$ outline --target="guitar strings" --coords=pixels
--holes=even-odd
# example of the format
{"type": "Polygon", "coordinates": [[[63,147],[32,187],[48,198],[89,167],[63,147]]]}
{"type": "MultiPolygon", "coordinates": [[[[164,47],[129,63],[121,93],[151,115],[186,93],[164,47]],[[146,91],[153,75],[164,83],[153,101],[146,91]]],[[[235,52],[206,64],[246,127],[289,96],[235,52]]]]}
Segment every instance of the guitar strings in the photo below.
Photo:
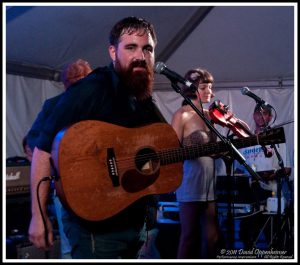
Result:
{"type": "Polygon", "coordinates": [[[208,146],[198,145],[200,144],[188,146],[178,149],[168,149],[162,150],[156,153],[147,154],[143,154],[135,156],[130,156],[125,158],[115,159],[119,169],[122,169],[131,167],[135,168],[135,165],[142,162],[146,163],[150,161],[158,161],[162,164],[166,164],[179,162],[185,159],[197,157],[200,152],[204,149],[209,153],[214,153],[215,149],[216,143],[212,143],[208,146]]]}
{"type": "MultiPolygon", "coordinates": [[[[226,145],[221,142],[215,142],[217,143],[201,144],[186,146],[181,148],[171,149],[167,149],[159,151],[156,153],[144,154],[133,156],[125,157],[120,159],[116,159],[116,163],[118,163],[118,167],[121,169],[125,167],[126,169],[130,166],[134,167],[136,163],[154,161],[156,160],[162,162],[162,164],[166,164],[173,162],[180,162],[185,156],[187,160],[189,157],[194,158],[200,153],[198,152],[203,152],[203,148],[208,154],[219,153],[218,149],[224,149],[220,151],[226,152],[226,145]]],[[[239,142],[244,143],[244,146],[248,146],[249,144],[253,142],[253,138],[257,142],[256,136],[250,137],[239,139],[239,142]]],[[[205,154],[202,155],[205,156],[205,154]]]]}

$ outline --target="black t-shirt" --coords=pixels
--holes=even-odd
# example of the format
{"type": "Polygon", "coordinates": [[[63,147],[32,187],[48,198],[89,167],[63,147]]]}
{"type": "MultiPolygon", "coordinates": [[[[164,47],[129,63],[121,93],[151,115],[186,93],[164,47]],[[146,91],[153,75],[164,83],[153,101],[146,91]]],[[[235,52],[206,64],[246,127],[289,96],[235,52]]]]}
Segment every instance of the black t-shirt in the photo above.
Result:
{"type": "Polygon", "coordinates": [[[156,107],[151,98],[144,101],[137,101],[134,97],[130,96],[127,92],[121,85],[116,74],[112,67],[108,67],[98,68],[90,74],[73,85],[61,96],[58,102],[55,106],[52,112],[48,117],[42,129],[36,144],[38,148],[47,152],[51,152],[52,143],[57,133],[65,127],[83,120],[99,120],[130,128],[138,127],[144,125],[155,122],[163,122],[162,117],[156,107]]]}
{"type": "MultiPolygon", "coordinates": [[[[98,68],[86,77],[73,85],[62,95],[52,112],[47,119],[38,139],[36,144],[38,148],[50,153],[53,141],[57,133],[62,129],[77,122],[85,120],[98,120],[130,128],[138,127],[155,122],[163,122],[165,121],[156,107],[151,98],[144,101],[138,101],[133,97],[128,94],[127,90],[122,87],[112,66],[108,67],[98,68]]],[[[144,223],[146,211],[146,206],[153,204],[153,196],[148,195],[142,198],[133,203],[123,211],[104,221],[94,222],[87,221],[77,218],[80,223],[89,229],[99,231],[114,231],[128,227],[141,227],[144,223]]]]}

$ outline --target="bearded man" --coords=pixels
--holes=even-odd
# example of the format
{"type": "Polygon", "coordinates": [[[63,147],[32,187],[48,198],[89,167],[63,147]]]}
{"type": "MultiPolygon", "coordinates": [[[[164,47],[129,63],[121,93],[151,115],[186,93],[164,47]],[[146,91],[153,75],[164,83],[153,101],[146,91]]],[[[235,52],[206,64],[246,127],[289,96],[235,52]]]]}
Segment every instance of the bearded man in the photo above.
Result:
{"type": "MultiPolygon", "coordinates": [[[[154,52],[157,41],[155,32],[152,24],[141,18],[133,17],[127,17],[118,22],[111,30],[109,40],[109,52],[112,62],[109,66],[97,68],[87,76],[69,87],[56,105],[41,131],[33,153],[31,177],[32,209],[32,217],[29,229],[29,239],[38,248],[49,250],[54,243],[52,225],[47,214],[47,200],[49,192],[49,182],[43,182],[39,185],[45,176],[50,176],[51,172],[50,160],[52,147],[55,137],[60,130],[77,122],[88,120],[96,120],[131,128],[162,121],[162,117],[152,100],[154,52]],[[38,199],[36,195],[39,188],[40,209],[38,199]]],[[[140,238],[151,196],[145,196],[133,203],[117,214],[104,220],[94,221],[83,219],[66,206],[63,215],[64,229],[72,248],[72,258],[85,259],[103,259],[135,258],[141,244],[140,238]]],[[[112,200],[118,199],[112,195],[112,200]]],[[[102,206],[109,208],[109,204],[102,206]]]]}

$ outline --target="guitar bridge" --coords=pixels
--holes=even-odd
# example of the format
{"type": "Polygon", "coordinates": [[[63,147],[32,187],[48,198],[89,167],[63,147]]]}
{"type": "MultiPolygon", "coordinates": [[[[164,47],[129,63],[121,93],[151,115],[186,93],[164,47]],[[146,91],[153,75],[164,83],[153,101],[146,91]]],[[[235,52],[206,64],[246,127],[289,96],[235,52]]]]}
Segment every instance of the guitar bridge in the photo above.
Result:
{"type": "Polygon", "coordinates": [[[107,163],[108,167],[109,175],[111,179],[113,186],[120,186],[119,178],[117,168],[115,156],[114,149],[112,148],[108,148],[107,151],[107,163]]]}

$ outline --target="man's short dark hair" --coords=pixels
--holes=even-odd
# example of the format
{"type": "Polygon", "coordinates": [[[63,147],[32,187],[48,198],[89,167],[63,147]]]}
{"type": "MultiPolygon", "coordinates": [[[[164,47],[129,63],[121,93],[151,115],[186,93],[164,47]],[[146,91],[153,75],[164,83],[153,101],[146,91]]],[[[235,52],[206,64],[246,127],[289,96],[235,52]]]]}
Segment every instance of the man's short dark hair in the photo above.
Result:
{"type": "Polygon", "coordinates": [[[129,34],[129,35],[134,33],[139,32],[139,35],[143,36],[145,33],[149,33],[151,36],[155,44],[157,44],[157,39],[155,31],[153,25],[149,22],[142,18],[131,16],[132,17],[127,17],[121,20],[115,24],[110,33],[109,40],[110,44],[116,46],[118,45],[120,38],[124,33],[129,34]]]}
{"type": "Polygon", "coordinates": [[[256,112],[260,112],[261,110],[265,110],[267,113],[271,115],[272,113],[272,108],[268,105],[264,105],[258,104],[255,106],[254,113],[256,112]]]}

